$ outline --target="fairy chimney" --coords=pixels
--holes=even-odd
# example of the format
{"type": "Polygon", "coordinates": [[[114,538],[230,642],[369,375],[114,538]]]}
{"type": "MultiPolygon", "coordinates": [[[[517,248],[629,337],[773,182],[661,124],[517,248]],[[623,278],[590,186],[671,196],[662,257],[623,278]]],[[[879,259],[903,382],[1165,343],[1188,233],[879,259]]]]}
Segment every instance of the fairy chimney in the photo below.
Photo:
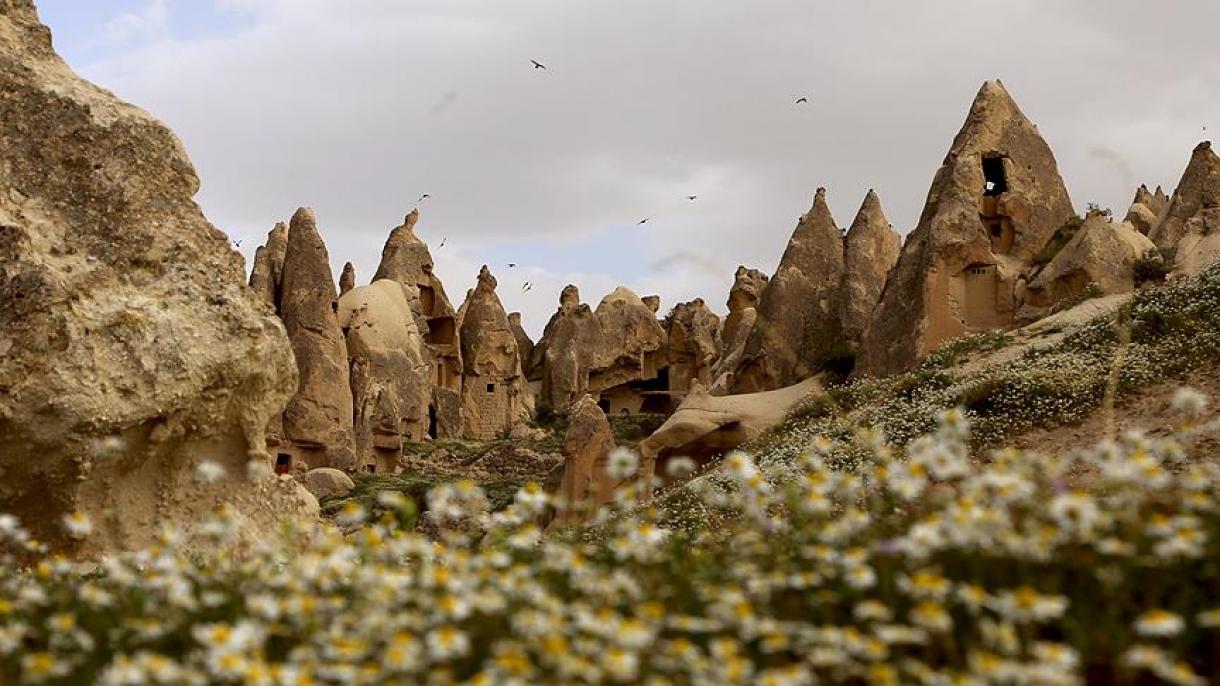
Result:
{"type": "Polygon", "coordinates": [[[892,228],[882,210],[879,198],[871,188],[844,239],[844,268],[841,288],[842,328],[844,339],[855,348],[861,340],[884,287],[887,275],[897,261],[902,245],[901,237],[892,228]]]}
{"type": "Polygon", "coordinates": [[[350,291],[355,287],[356,279],[356,275],[354,266],[350,261],[345,263],[339,281],[339,291],[340,297],[350,291]]]}
{"type": "Polygon", "coordinates": [[[497,281],[484,264],[479,274],[477,285],[465,303],[460,335],[463,362],[462,399],[462,414],[465,438],[487,440],[502,435],[515,424],[528,418],[533,406],[522,370],[514,331],[496,292],[497,281]]]}
{"type": "Polygon", "coordinates": [[[621,484],[608,473],[609,454],[616,448],[610,425],[604,412],[593,397],[585,395],[571,407],[568,419],[568,425],[563,444],[564,461],[561,484],[558,492],[559,508],[549,526],[556,528],[588,521],[593,518],[599,508],[613,500],[615,490],[621,484]]]}
{"type": "Polygon", "coordinates": [[[712,368],[720,356],[720,318],[710,310],[701,298],[675,306],[664,322],[666,337],[666,361],[668,368],[668,383],[672,407],[676,406],[696,382],[705,387],[710,385],[712,378],[712,368]]]}
{"type": "Polygon", "coordinates": [[[734,280],[727,303],[728,313],[722,324],[721,334],[721,354],[712,371],[713,383],[709,391],[714,395],[724,395],[732,384],[733,373],[738,366],[751,330],[756,320],[759,300],[769,281],[768,277],[758,270],[739,265],[736,270],[734,280]]]}
{"type": "Polygon", "coordinates": [[[601,347],[601,330],[591,308],[580,301],[579,289],[574,285],[568,285],[561,291],[559,308],[548,322],[540,339],[534,349],[532,366],[541,371],[541,394],[538,404],[562,412],[588,392],[589,373],[594,364],[594,352],[601,347]]]}
{"type": "Polygon", "coordinates": [[[533,341],[523,327],[520,312],[513,312],[508,315],[510,327],[512,328],[517,344],[517,348],[523,374],[529,375],[531,362],[535,345],[533,341]]]}
{"type": "Polygon", "coordinates": [[[861,348],[856,373],[883,375],[904,371],[945,340],[971,333],[1007,327],[1014,323],[1017,281],[1053,234],[1074,213],[1051,150],[1032,123],[1023,114],[999,81],[988,81],[979,90],[965,122],[933,180],[920,221],[903,246],[897,265],[892,271],[861,348]]]}
{"type": "Polygon", "coordinates": [[[280,447],[280,452],[291,452],[294,461],[310,468],[327,467],[350,469],[356,467],[353,437],[353,409],[346,342],[336,316],[338,308],[337,296],[327,250],[319,233],[313,211],[302,207],[292,217],[289,226],[282,281],[281,314],[300,372],[300,382],[296,393],[285,409],[283,424],[285,445],[280,447]]]}
{"type": "Polygon", "coordinates": [[[651,412],[668,410],[668,403],[662,388],[643,388],[650,382],[655,382],[664,366],[665,333],[653,310],[636,294],[626,287],[620,286],[602,299],[593,314],[600,332],[596,339],[599,344],[594,350],[594,365],[589,374],[588,391],[598,396],[611,414],[629,414],[647,411],[651,412]],[[647,390],[656,392],[657,407],[649,407],[647,390]]]}
{"type": "Polygon", "coordinates": [[[826,189],[818,188],[812,207],[800,220],[781,259],[780,265],[762,295],[757,311],[757,319],[748,338],[732,382],[733,393],[744,393],[764,391],[788,386],[815,375],[842,339],[840,320],[840,284],[844,268],[843,237],[832,216],[826,201],[826,189]]]}
{"type": "Polygon", "coordinates": [[[1220,260],[1220,159],[1212,149],[1209,141],[1197,145],[1161,220],[1149,237],[1158,248],[1172,259],[1175,273],[1194,274],[1220,260]]]}
{"type": "Polygon", "coordinates": [[[269,233],[265,245],[257,247],[249,283],[262,300],[272,306],[278,315],[279,309],[283,266],[286,252],[288,227],[282,222],[277,224],[269,233]]]}

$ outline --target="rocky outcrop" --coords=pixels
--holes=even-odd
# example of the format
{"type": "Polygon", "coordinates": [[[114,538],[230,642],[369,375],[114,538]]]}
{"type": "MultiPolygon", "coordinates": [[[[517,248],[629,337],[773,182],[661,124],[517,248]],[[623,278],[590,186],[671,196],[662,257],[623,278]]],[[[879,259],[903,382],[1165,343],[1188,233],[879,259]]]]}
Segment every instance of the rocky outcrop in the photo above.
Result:
{"type": "Polygon", "coordinates": [[[76,76],[53,51],[49,30],[39,22],[31,0],[0,1],[0,259],[0,511],[15,514],[38,539],[67,554],[86,555],[150,545],[163,522],[176,522],[191,542],[206,513],[226,503],[236,511],[239,530],[233,550],[274,530],[282,517],[305,522],[317,514],[317,501],[296,486],[247,467],[248,460],[266,461],[263,429],[293,393],[297,376],[284,328],[245,284],[242,259],[192,200],[200,184],[177,138],[152,116],[76,76]],[[72,511],[90,518],[94,533],[82,541],[70,537],[61,522],[72,511]],[[205,460],[224,469],[215,481],[198,482],[195,469],[205,460]]]}
{"type": "Polygon", "coordinates": [[[1188,275],[1196,273],[1220,260],[1220,159],[1212,149],[1210,142],[1203,142],[1196,147],[1162,218],[1149,237],[1161,251],[1172,259],[1175,272],[1188,275]]]}
{"type": "Polygon", "coordinates": [[[355,288],[356,276],[354,265],[350,261],[345,263],[344,267],[341,274],[339,282],[339,291],[340,295],[345,294],[355,288]]]}
{"type": "Polygon", "coordinates": [[[291,453],[295,462],[311,468],[322,467],[349,469],[356,467],[353,434],[353,405],[350,382],[347,344],[337,318],[338,304],[328,253],[318,230],[313,212],[307,208],[300,208],[290,222],[282,277],[281,316],[294,352],[300,377],[297,391],[285,409],[283,419],[284,445],[278,450],[291,453]]]}
{"type": "Polygon", "coordinates": [[[696,382],[707,388],[712,382],[712,368],[720,355],[720,320],[706,305],[702,299],[677,304],[666,318],[663,326],[666,337],[665,362],[668,368],[669,391],[672,400],[681,400],[696,382]]]}
{"type": "Polygon", "coordinates": [[[768,277],[760,271],[742,266],[737,268],[727,303],[728,313],[723,322],[720,336],[721,340],[722,352],[712,371],[714,381],[711,388],[712,395],[724,395],[732,385],[733,375],[740,362],[745,346],[757,317],[757,307],[763,292],[769,281],[768,277]]]}
{"type": "Polygon", "coordinates": [[[346,497],[355,488],[355,484],[351,477],[339,470],[331,468],[316,468],[296,476],[295,479],[308,491],[320,501],[326,499],[346,497]]]}
{"type": "Polygon", "coordinates": [[[844,268],[841,286],[841,324],[844,341],[855,348],[862,339],[885,284],[887,275],[897,261],[902,245],[901,237],[892,228],[882,210],[879,199],[874,191],[870,189],[844,239],[844,268]]]}
{"type": "Polygon", "coordinates": [[[277,224],[269,233],[265,245],[257,247],[249,283],[262,300],[272,306],[278,314],[281,296],[282,271],[286,253],[288,226],[282,222],[277,224]]]}
{"type": "Polygon", "coordinates": [[[461,435],[460,396],[462,367],[456,314],[440,280],[433,272],[434,262],[427,246],[414,232],[420,212],[416,209],[407,214],[402,225],[393,229],[383,249],[381,260],[373,280],[390,279],[408,286],[412,311],[415,315],[417,328],[424,335],[434,370],[434,387],[431,413],[436,417],[434,438],[456,438],[461,435]]]}
{"type": "Polygon", "coordinates": [[[595,363],[595,352],[602,347],[601,330],[588,305],[580,302],[579,289],[574,285],[568,285],[561,291],[559,308],[548,322],[533,354],[534,367],[541,370],[541,390],[540,405],[559,411],[564,410],[587,393],[589,374],[595,363]]]}
{"type": "Polygon", "coordinates": [[[517,344],[518,355],[520,360],[522,372],[528,377],[530,372],[531,362],[535,345],[533,341],[523,327],[520,312],[513,312],[508,315],[510,327],[511,327],[517,344]]]}
{"type": "Polygon", "coordinates": [[[521,367],[515,334],[496,292],[497,281],[487,267],[483,266],[478,277],[478,283],[463,306],[464,312],[460,333],[463,360],[462,401],[462,416],[465,438],[487,440],[505,434],[515,424],[529,417],[533,406],[521,367]]]}
{"type": "Polygon", "coordinates": [[[1154,230],[1158,222],[1158,217],[1156,212],[1147,204],[1141,202],[1137,202],[1132,204],[1124,217],[1123,221],[1130,224],[1133,228],[1143,235],[1147,236],[1154,230]]]}
{"type": "Polygon", "coordinates": [[[818,188],[811,211],[802,216],[781,259],[780,265],[763,294],[757,310],[757,319],[748,338],[732,383],[733,393],[747,393],[775,389],[793,384],[816,374],[842,340],[840,321],[840,288],[844,266],[842,233],[836,225],[826,201],[824,188],[818,188]]]}
{"type": "Polygon", "coordinates": [[[594,350],[594,367],[590,370],[588,388],[591,393],[600,394],[610,405],[612,414],[641,412],[643,408],[641,389],[628,387],[637,382],[655,380],[664,364],[665,333],[652,310],[641,298],[628,288],[621,286],[603,298],[593,314],[601,333],[597,338],[599,345],[594,350]]]}
{"type": "Polygon", "coordinates": [[[975,99],[965,123],[933,181],[920,221],[906,240],[861,347],[856,373],[884,375],[902,371],[946,340],[966,334],[1011,326],[1014,321],[1018,280],[1057,229],[1074,214],[1051,149],[998,81],[985,82],[975,99]]]}
{"type": "Polygon", "coordinates": [[[428,436],[431,396],[432,368],[425,343],[415,324],[408,298],[408,288],[395,281],[383,279],[366,286],[355,288],[342,296],[339,302],[338,322],[344,332],[349,358],[354,414],[353,423],[358,461],[361,466],[372,467],[378,472],[392,472],[398,467],[403,441],[422,441],[428,436]]]}
{"type": "Polygon", "coordinates": [[[659,313],[661,302],[660,296],[656,295],[649,295],[641,298],[641,301],[655,314],[659,313]]]}
{"type": "Polygon", "coordinates": [[[1023,321],[1031,321],[1046,313],[1047,309],[1064,300],[1078,294],[1091,284],[1097,285],[1105,296],[1135,290],[1134,270],[1136,262],[1155,250],[1153,243],[1127,222],[1113,223],[1098,211],[1090,212],[1072,238],[1030,282],[1023,295],[1023,305],[1020,317],[1023,321]]]}
{"type": "Polygon", "coordinates": [[[673,415],[639,446],[641,461],[640,480],[649,483],[654,475],[665,475],[665,463],[669,458],[679,456],[688,457],[700,464],[705,464],[759,436],[784,420],[790,411],[811,394],[820,392],[822,387],[818,378],[811,378],[793,386],[766,392],[719,397],[710,395],[701,385],[696,384],[673,415]]]}
{"type": "Polygon", "coordinates": [[[610,476],[607,469],[609,454],[616,448],[610,425],[605,414],[593,397],[586,395],[572,406],[563,445],[564,462],[559,491],[555,494],[560,502],[556,515],[550,526],[559,527],[589,521],[600,507],[613,500],[615,490],[620,484],[610,476]]]}

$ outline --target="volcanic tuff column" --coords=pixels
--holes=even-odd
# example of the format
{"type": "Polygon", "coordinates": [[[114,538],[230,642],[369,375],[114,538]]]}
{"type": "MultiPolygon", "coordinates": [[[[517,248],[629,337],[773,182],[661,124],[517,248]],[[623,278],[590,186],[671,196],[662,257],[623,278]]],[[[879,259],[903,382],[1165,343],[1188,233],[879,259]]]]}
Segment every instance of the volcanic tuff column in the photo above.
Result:
{"type": "Polygon", "coordinates": [[[528,376],[535,344],[524,329],[521,322],[521,312],[511,312],[508,316],[516,341],[523,374],[528,376]]]}
{"type": "Polygon", "coordinates": [[[354,266],[350,261],[345,263],[344,267],[341,274],[339,282],[339,293],[341,296],[352,290],[355,286],[356,280],[356,275],[354,266]]]}
{"type": "Polygon", "coordinates": [[[601,347],[601,330],[589,305],[580,302],[579,288],[570,284],[562,290],[558,309],[548,322],[534,352],[534,361],[541,370],[542,393],[539,404],[555,410],[565,410],[588,391],[589,370],[593,367],[595,351],[601,347]]]}
{"type": "Polygon", "coordinates": [[[748,339],[732,385],[734,393],[758,392],[788,386],[815,375],[841,340],[839,288],[844,268],[843,239],[827,205],[824,188],[818,188],[811,211],[802,216],[790,240],[775,274],[762,295],[755,324],[748,339]]]}
{"type": "Polygon", "coordinates": [[[293,216],[289,226],[282,282],[281,315],[292,345],[300,375],[298,390],[284,411],[284,437],[311,467],[354,468],[353,410],[347,349],[343,333],[336,318],[337,298],[327,250],[318,231],[313,211],[302,207],[293,216]]]}
{"type": "Polygon", "coordinates": [[[723,322],[720,336],[721,340],[722,352],[712,371],[714,382],[709,391],[714,395],[723,395],[731,387],[733,375],[739,363],[749,336],[757,317],[757,306],[769,280],[763,272],[740,265],[736,270],[734,282],[727,301],[728,314],[723,322]]]}
{"type": "Polygon", "coordinates": [[[856,372],[882,376],[906,369],[945,340],[969,333],[1005,327],[1013,324],[1016,282],[1051,236],[1074,213],[1050,148],[997,80],[983,84],[965,122],[933,180],[919,224],[905,242],[898,263],[892,271],[862,346],[856,372]]]}
{"type": "Polygon", "coordinates": [[[460,336],[463,360],[462,411],[464,434],[467,438],[487,440],[501,435],[515,424],[528,418],[532,408],[518,353],[515,334],[495,290],[497,283],[487,267],[483,266],[478,277],[478,283],[465,304],[460,336]]]}
{"type": "Polygon", "coordinates": [[[1202,142],[1193,150],[1191,158],[1159,224],[1148,236],[1158,248],[1171,255],[1177,272],[1193,274],[1220,259],[1220,159],[1211,148],[1210,142],[1202,142]]]}
{"type": "Polygon", "coordinates": [[[287,245],[288,226],[282,222],[277,224],[269,233],[265,245],[257,247],[249,284],[263,300],[272,306],[278,314],[281,296],[282,274],[287,245]]]}
{"type": "Polygon", "coordinates": [[[888,273],[897,261],[902,245],[901,237],[892,228],[882,210],[879,198],[871,188],[844,239],[844,269],[841,291],[842,312],[841,316],[843,335],[846,341],[854,346],[859,345],[883,290],[888,273]]]}
{"type": "Polygon", "coordinates": [[[720,319],[708,308],[703,300],[698,298],[689,302],[679,303],[665,320],[664,325],[666,337],[666,362],[668,366],[669,391],[676,400],[686,395],[695,381],[706,388],[712,382],[712,368],[720,354],[720,319]]]}
{"type": "Polygon", "coordinates": [[[249,459],[265,460],[263,428],[291,396],[297,377],[284,328],[245,285],[242,259],[192,201],[200,182],[178,139],[157,119],[75,75],[53,50],[50,31],[40,23],[31,0],[0,0],[0,287],[0,512],[12,514],[53,550],[85,555],[152,545],[162,523],[175,522],[190,545],[199,523],[222,502],[235,509],[233,546],[276,529],[278,519],[317,513],[317,503],[294,483],[246,475],[249,459]],[[69,540],[62,517],[77,510],[90,518],[95,531],[84,541],[69,540]],[[220,464],[228,476],[208,485],[192,476],[202,460],[220,464]]]}

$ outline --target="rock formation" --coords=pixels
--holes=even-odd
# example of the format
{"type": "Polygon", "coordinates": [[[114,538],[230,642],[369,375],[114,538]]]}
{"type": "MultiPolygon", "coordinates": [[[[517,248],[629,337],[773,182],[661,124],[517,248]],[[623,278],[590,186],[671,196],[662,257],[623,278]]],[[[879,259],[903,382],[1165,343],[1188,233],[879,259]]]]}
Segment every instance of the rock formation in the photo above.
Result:
{"type": "Polygon", "coordinates": [[[720,320],[706,305],[701,298],[675,306],[663,323],[666,336],[665,362],[668,369],[668,390],[675,407],[696,382],[707,388],[711,383],[713,366],[720,356],[720,320]]]}
{"type": "Polygon", "coordinates": [[[758,307],[757,318],[748,338],[731,386],[735,393],[748,393],[775,389],[793,384],[814,375],[842,341],[839,289],[844,267],[843,239],[827,205],[824,188],[818,188],[811,211],[802,216],[781,259],[780,265],[763,294],[758,307]]]}
{"type": "Polygon", "coordinates": [[[423,338],[416,326],[408,298],[409,288],[395,281],[383,279],[366,286],[354,288],[339,299],[338,322],[344,332],[349,358],[354,414],[353,420],[358,461],[360,465],[378,472],[393,472],[398,465],[403,441],[423,441],[428,435],[431,397],[432,367],[423,338]]]}
{"type": "Polygon", "coordinates": [[[393,229],[383,249],[381,261],[373,279],[391,279],[407,286],[412,294],[411,306],[416,318],[416,323],[428,346],[434,370],[432,413],[435,418],[433,436],[441,438],[455,438],[461,435],[460,392],[462,368],[456,315],[440,280],[433,272],[434,262],[426,244],[414,234],[414,228],[419,218],[419,212],[416,208],[406,215],[403,225],[393,229]]]}
{"type": "Polygon", "coordinates": [[[277,224],[268,234],[267,242],[263,246],[257,247],[249,283],[263,301],[269,303],[278,315],[281,296],[282,272],[286,253],[288,226],[282,222],[277,224]]]}
{"type": "Polygon", "coordinates": [[[1142,202],[1135,202],[1130,207],[1123,220],[1125,222],[1131,224],[1133,228],[1143,235],[1147,236],[1154,230],[1158,222],[1158,217],[1156,212],[1149,205],[1142,202]]]}
{"type": "Polygon", "coordinates": [[[901,237],[893,229],[883,212],[877,194],[870,189],[844,239],[844,268],[841,286],[841,323],[844,340],[853,347],[858,346],[871,319],[871,315],[880,298],[888,273],[897,261],[902,245],[901,237]]]}
{"type": "Polygon", "coordinates": [[[351,477],[339,470],[331,468],[316,468],[296,476],[295,479],[308,491],[319,500],[341,497],[346,497],[355,488],[355,484],[351,477]]]}
{"type": "Polygon", "coordinates": [[[1158,248],[1172,259],[1175,273],[1193,274],[1220,260],[1220,159],[1211,148],[1210,142],[1202,142],[1194,149],[1191,159],[1158,225],[1148,236],[1158,248]]]}
{"type": "Polygon", "coordinates": [[[710,395],[701,385],[696,384],[673,415],[639,446],[641,461],[640,479],[650,481],[653,476],[665,474],[664,462],[671,457],[684,456],[703,464],[761,435],[767,430],[783,421],[791,410],[807,396],[821,391],[821,381],[815,377],[786,388],[765,392],[718,397],[710,395]]]}
{"type": "Polygon", "coordinates": [[[562,412],[588,392],[588,376],[594,364],[595,351],[601,347],[601,330],[588,305],[580,302],[579,289],[574,285],[568,285],[561,291],[559,307],[546,326],[542,337],[534,349],[532,365],[541,371],[541,394],[538,404],[562,412]]]}
{"type": "Polygon", "coordinates": [[[487,440],[503,435],[515,424],[529,418],[533,406],[521,365],[514,331],[495,290],[498,282],[484,265],[478,277],[478,283],[464,305],[464,315],[459,335],[464,363],[462,385],[462,414],[465,438],[487,440]]]}
{"type": "Polygon", "coordinates": [[[616,448],[610,425],[605,414],[593,397],[586,395],[572,406],[563,446],[564,462],[561,483],[557,494],[562,504],[550,526],[557,527],[588,521],[601,506],[613,500],[615,490],[619,484],[607,472],[609,453],[616,448]]]}
{"type": "Polygon", "coordinates": [[[715,395],[725,394],[732,385],[733,374],[738,366],[751,330],[756,320],[758,303],[769,281],[768,277],[760,271],[740,265],[737,269],[727,303],[728,313],[723,322],[720,336],[722,349],[721,354],[712,371],[714,381],[710,392],[715,395]]]}
{"type": "Polygon", "coordinates": [[[637,295],[628,288],[620,286],[604,298],[593,313],[601,333],[596,339],[600,345],[593,351],[594,366],[590,371],[588,383],[589,392],[599,395],[611,414],[637,413],[644,411],[663,411],[668,408],[667,388],[655,383],[664,364],[665,333],[651,308],[637,295]],[[645,394],[650,391],[657,392],[658,407],[650,407],[645,394]]]}
{"type": "Polygon", "coordinates": [[[945,340],[966,334],[1010,326],[1014,322],[1017,281],[1057,229],[1074,213],[1050,147],[997,80],[983,84],[961,129],[933,181],[920,221],[905,243],[898,262],[891,273],[862,347],[856,371],[880,376],[905,370],[945,340]]]}
{"type": "Polygon", "coordinates": [[[297,391],[285,409],[283,419],[283,444],[278,449],[281,454],[291,454],[294,464],[310,468],[323,467],[350,469],[356,467],[353,433],[353,407],[346,340],[337,318],[338,304],[328,253],[317,228],[313,211],[301,207],[290,220],[282,278],[280,311],[297,363],[300,379],[297,391]]]}
{"type": "Polygon", "coordinates": [[[355,286],[356,280],[356,275],[354,266],[350,261],[345,263],[344,267],[341,274],[339,282],[339,293],[341,296],[352,290],[355,286]]]}
{"type": "Polygon", "coordinates": [[[1135,263],[1155,249],[1153,243],[1127,222],[1113,223],[1098,211],[1092,211],[1069,241],[1055,256],[1029,283],[1023,295],[1022,320],[1032,320],[1046,313],[1046,309],[1081,292],[1090,284],[1096,284],[1106,296],[1135,289],[1134,271],[1135,263]]]}
{"type": "Polygon", "coordinates": [[[660,296],[656,295],[649,295],[641,298],[641,301],[655,314],[659,313],[661,302],[660,296]]]}
{"type": "Polygon", "coordinates": [[[318,503],[296,484],[246,470],[248,460],[266,460],[263,429],[293,393],[297,377],[284,328],[245,284],[242,259],[192,200],[200,184],[179,140],[154,117],[75,75],[53,50],[49,30],[39,22],[32,0],[0,1],[0,211],[0,497],[0,511],[15,514],[36,537],[59,551],[79,555],[151,545],[162,522],[177,522],[190,544],[206,514],[224,502],[237,510],[239,531],[233,548],[276,529],[279,519],[316,517],[318,503]],[[73,511],[87,515],[95,530],[84,540],[71,539],[61,521],[73,511]],[[226,474],[211,483],[195,480],[196,467],[205,460],[221,466],[226,474]]]}
{"type": "Polygon", "coordinates": [[[521,312],[513,312],[508,315],[510,327],[511,327],[517,344],[517,348],[523,374],[529,375],[532,357],[535,344],[524,329],[522,325],[521,312]]]}

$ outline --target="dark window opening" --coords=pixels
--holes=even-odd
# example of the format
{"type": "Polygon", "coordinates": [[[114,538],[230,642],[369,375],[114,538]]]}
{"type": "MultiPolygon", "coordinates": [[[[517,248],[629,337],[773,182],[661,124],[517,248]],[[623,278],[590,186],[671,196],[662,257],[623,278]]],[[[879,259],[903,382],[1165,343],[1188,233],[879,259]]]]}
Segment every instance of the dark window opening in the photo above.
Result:
{"type": "Polygon", "coordinates": [[[1002,220],[998,219],[991,219],[987,220],[987,224],[989,227],[991,236],[994,238],[1000,238],[1003,234],[1003,225],[1002,220]]]}
{"type": "Polygon", "coordinates": [[[374,464],[366,464],[365,467],[365,471],[369,473],[376,473],[376,465],[374,464]]]}
{"type": "Polygon", "coordinates": [[[331,305],[332,311],[332,312],[337,314],[339,310],[339,305],[338,301],[332,301],[331,305]]]}
{"type": "Polygon", "coordinates": [[[982,164],[985,182],[984,196],[997,196],[1007,191],[1007,186],[1002,157],[994,156],[996,157],[983,157],[982,164]]]}
{"type": "Polygon", "coordinates": [[[437,433],[438,423],[436,406],[434,404],[429,406],[428,415],[428,436],[433,439],[437,438],[437,433]]]}
{"type": "Polygon", "coordinates": [[[599,399],[598,404],[604,413],[609,414],[610,412],[610,403],[609,399],[602,397],[604,398],[599,399]]]}
{"type": "Polygon", "coordinates": [[[486,392],[489,393],[494,393],[495,391],[495,384],[493,383],[490,383],[486,384],[486,392]]]}
{"type": "Polygon", "coordinates": [[[288,474],[291,469],[292,458],[290,454],[281,453],[276,456],[274,473],[278,475],[288,474]]]}

